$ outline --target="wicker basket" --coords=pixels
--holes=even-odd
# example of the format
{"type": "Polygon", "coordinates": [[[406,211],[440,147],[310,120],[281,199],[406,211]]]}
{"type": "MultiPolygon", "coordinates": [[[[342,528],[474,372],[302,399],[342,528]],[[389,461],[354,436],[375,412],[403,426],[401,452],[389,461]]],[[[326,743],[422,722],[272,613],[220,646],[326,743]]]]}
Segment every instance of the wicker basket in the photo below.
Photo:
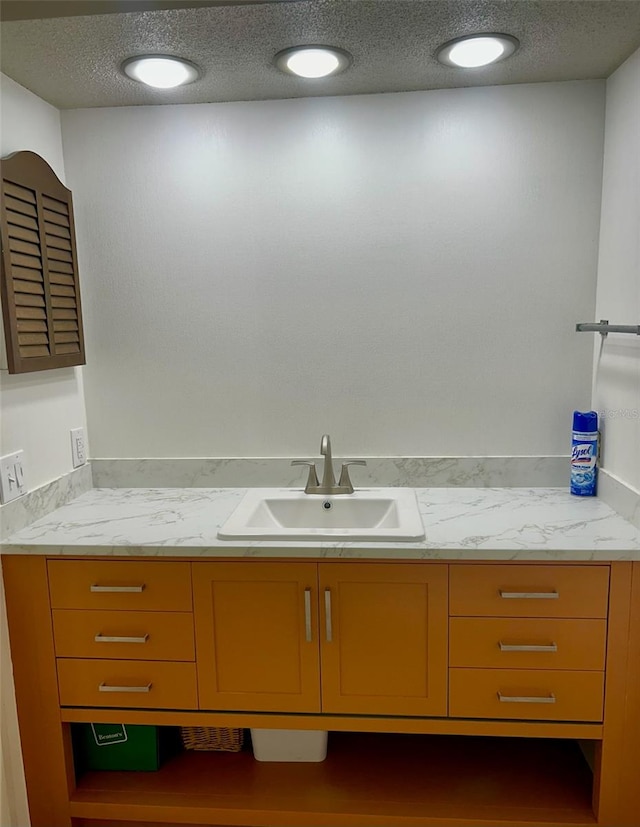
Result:
{"type": "Polygon", "coordinates": [[[233,728],[191,727],[181,727],[181,735],[183,743],[186,749],[205,751],[215,751],[238,752],[242,749],[244,738],[244,730],[233,728]]]}

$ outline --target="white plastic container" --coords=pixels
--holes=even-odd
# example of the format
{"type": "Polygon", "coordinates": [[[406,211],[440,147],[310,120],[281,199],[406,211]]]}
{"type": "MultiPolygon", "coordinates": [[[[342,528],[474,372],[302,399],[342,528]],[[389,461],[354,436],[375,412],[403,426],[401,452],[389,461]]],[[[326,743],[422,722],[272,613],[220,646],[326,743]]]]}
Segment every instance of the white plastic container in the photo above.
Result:
{"type": "Polygon", "coordinates": [[[260,729],[251,728],[251,737],[254,757],[257,761],[266,762],[320,762],[325,760],[327,752],[328,732],[311,730],[260,729]]]}

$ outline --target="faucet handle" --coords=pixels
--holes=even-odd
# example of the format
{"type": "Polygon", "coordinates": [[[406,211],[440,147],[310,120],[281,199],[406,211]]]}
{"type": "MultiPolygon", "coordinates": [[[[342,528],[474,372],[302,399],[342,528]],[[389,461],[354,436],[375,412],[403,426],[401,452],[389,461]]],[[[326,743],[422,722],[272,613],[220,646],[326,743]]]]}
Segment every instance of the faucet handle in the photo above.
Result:
{"type": "Polygon", "coordinates": [[[345,488],[350,489],[349,493],[353,493],[353,486],[350,480],[348,467],[351,465],[356,465],[365,466],[368,464],[363,460],[354,460],[345,462],[342,464],[340,477],[338,485],[345,488]]]}
{"type": "Polygon", "coordinates": [[[315,463],[310,461],[294,460],[290,462],[292,466],[299,465],[304,465],[309,466],[309,473],[304,492],[309,493],[309,489],[319,487],[319,482],[316,470],[315,463]]]}

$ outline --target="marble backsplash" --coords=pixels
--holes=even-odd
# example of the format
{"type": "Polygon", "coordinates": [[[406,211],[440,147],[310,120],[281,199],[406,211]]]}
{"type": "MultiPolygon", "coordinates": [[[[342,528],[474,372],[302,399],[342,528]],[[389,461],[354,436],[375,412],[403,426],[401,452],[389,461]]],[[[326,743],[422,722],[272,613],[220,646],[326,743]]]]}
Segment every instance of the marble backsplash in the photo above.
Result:
{"type": "MultiPolygon", "coordinates": [[[[0,538],[5,539],[93,488],[207,488],[300,487],[305,485],[307,470],[303,467],[292,467],[289,458],[171,458],[167,459],[97,459],[7,504],[0,507],[0,538]]],[[[541,456],[533,457],[367,457],[367,466],[351,468],[354,487],[381,486],[406,486],[418,488],[568,488],[569,458],[565,456],[541,456]]],[[[599,480],[598,496],[617,513],[640,529],[640,494],[601,469],[599,480]]],[[[307,458],[318,463],[321,469],[321,458],[307,458]]],[[[336,469],[341,459],[335,459],[336,469]]]]}
{"type": "Polygon", "coordinates": [[[91,464],[87,464],[12,501],[0,506],[0,539],[4,539],[80,496],[93,488],[91,464]]]}
{"type": "Polygon", "coordinates": [[[640,528],[640,493],[631,488],[614,476],[600,468],[598,480],[598,497],[602,500],[621,516],[637,528],[640,528]]]}
{"type": "MultiPolygon", "coordinates": [[[[366,457],[366,467],[354,467],[349,470],[354,487],[381,486],[442,487],[561,487],[569,485],[569,458],[564,456],[514,457],[366,457]]],[[[306,467],[292,467],[290,458],[178,458],[170,459],[92,459],[93,481],[95,488],[205,487],[228,488],[245,487],[279,487],[304,486],[308,473],[306,467]]],[[[316,462],[321,475],[322,459],[316,457],[301,457],[316,462]]],[[[341,458],[334,458],[334,467],[339,470],[341,458]]]]}

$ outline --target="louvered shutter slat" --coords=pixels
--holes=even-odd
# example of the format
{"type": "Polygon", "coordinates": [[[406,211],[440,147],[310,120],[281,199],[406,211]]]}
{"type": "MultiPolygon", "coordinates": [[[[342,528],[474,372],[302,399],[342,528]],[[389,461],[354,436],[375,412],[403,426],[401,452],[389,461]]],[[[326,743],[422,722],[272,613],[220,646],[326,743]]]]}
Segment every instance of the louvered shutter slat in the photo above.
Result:
{"type": "Polygon", "coordinates": [[[73,332],[78,331],[78,325],[76,320],[55,320],[54,323],[54,332],[73,332]]]}
{"type": "Polygon", "coordinates": [[[23,358],[48,357],[50,354],[49,348],[46,346],[29,346],[25,345],[20,348],[20,353],[23,358]]]}
{"type": "Polygon", "coordinates": [[[58,248],[56,249],[71,251],[71,245],[70,240],[47,234],[45,237],[47,248],[58,248]]]}
{"type": "Polygon", "coordinates": [[[72,263],[73,259],[71,253],[67,251],[48,247],[47,250],[47,255],[50,260],[62,261],[63,262],[72,263]]]}
{"type": "Polygon", "coordinates": [[[38,232],[38,224],[36,218],[23,215],[7,208],[6,213],[7,222],[12,225],[21,227],[38,232]]]}
{"type": "Polygon", "coordinates": [[[71,286],[67,286],[55,284],[50,284],[50,291],[52,296],[60,296],[71,297],[75,298],[75,289],[71,286]]]}
{"type": "Polygon", "coordinates": [[[45,301],[43,297],[30,294],[24,294],[16,291],[15,296],[15,303],[19,306],[40,307],[45,308],[45,301]]]}
{"type": "Polygon", "coordinates": [[[19,320],[17,324],[18,333],[35,332],[41,332],[46,333],[48,329],[47,326],[46,321],[28,320],[19,320]]]}
{"type": "Polygon", "coordinates": [[[30,281],[34,281],[43,282],[43,277],[42,270],[16,266],[13,267],[13,275],[14,279],[20,279],[30,281]]]}
{"type": "Polygon", "coordinates": [[[14,291],[17,293],[25,293],[39,295],[44,295],[44,287],[42,283],[31,281],[26,281],[19,279],[14,279],[13,282],[14,291]]]}
{"type": "Polygon", "coordinates": [[[47,210],[66,216],[69,214],[67,204],[59,200],[52,198],[47,195],[43,195],[42,199],[44,208],[47,210]]]}
{"type": "Polygon", "coordinates": [[[49,280],[52,286],[56,285],[75,286],[75,281],[72,275],[60,273],[52,272],[50,267],[49,270],[49,280]]]}
{"type": "Polygon", "coordinates": [[[10,182],[6,182],[5,188],[4,190],[6,195],[16,198],[27,203],[34,204],[35,206],[37,200],[34,192],[29,188],[20,186],[10,182]]]}
{"type": "Polygon", "coordinates": [[[61,343],[73,343],[79,341],[79,337],[77,331],[71,331],[67,332],[63,332],[55,333],[54,336],[56,344],[61,343]]]}
{"type": "Polygon", "coordinates": [[[19,333],[18,337],[20,345],[48,345],[48,337],[47,333],[19,333]]]}
{"type": "Polygon", "coordinates": [[[68,224],[61,226],[54,224],[45,221],[45,232],[47,235],[56,236],[67,239],[70,239],[70,233],[68,228],[68,224]]]}
{"type": "Polygon", "coordinates": [[[37,230],[36,231],[19,226],[12,225],[9,230],[10,238],[17,239],[37,245],[39,245],[39,236],[37,230]]]}
{"type": "Polygon", "coordinates": [[[76,310],[72,309],[61,309],[57,308],[53,310],[52,315],[55,324],[55,320],[74,320],[79,319],[77,315],[76,310]]]}
{"type": "Polygon", "coordinates": [[[20,306],[16,308],[16,314],[18,322],[22,319],[41,319],[46,321],[47,316],[45,310],[37,307],[20,306]]]}
{"type": "Polygon", "coordinates": [[[16,213],[37,219],[37,210],[35,205],[11,197],[7,195],[6,198],[6,208],[16,213]]]}
{"type": "Polygon", "coordinates": [[[68,263],[54,260],[49,260],[49,273],[61,273],[69,275],[74,276],[74,273],[72,265],[68,263]]]}
{"type": "Polygon", "coordinates": [[[12,252],[19,253],[38,258],[40,257],[40,248],[39,243],[35,244],[23,241],[20,239],[9,236],[9,248],[12,252]]]}
{"type": "Polygon", "coordinates": [[[70,309],[75,308],[75,297],[67,297],[51,296],[51,304],[53,308],[68,308],[70,309]]]}

